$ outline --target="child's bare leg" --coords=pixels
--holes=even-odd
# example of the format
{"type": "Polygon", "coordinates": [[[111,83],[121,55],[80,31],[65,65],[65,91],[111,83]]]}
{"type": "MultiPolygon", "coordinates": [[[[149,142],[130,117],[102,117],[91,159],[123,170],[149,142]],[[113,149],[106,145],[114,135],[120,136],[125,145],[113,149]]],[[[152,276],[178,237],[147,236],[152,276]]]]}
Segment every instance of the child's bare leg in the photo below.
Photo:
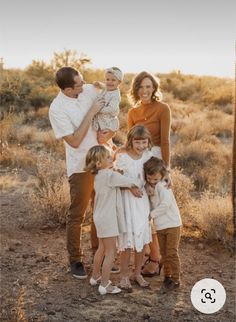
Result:
{"type": "Polygon", "coordinates": [[[121,277],[119,286],[124,289],[131,290],[132,288],[129,278],[129,266],[131,253],[131,249],[126,249],[126,250],[121,252],[120,255],[120,268],[121,268],[120,273],[120,277],[121,277]]]}
{"type": "Polygon", "coordinates": [[[131,253],[131,249],[126,249],[126,250],[121,252],[120,255],[120,265],[121,269],[120,273],[121,277],[125,277],[129,276],[129,266],[131,253]]]}
{"type": "Polygon", "coordinates": [[[149,259],[150,249],[150,248],[148,244],[144,246],[144,252],[143,261],[142,265],[144,266],[147,260],[149,259]]]}
{"type": "Polygon", "coordinates": [[[103,246],[104,246],[105,256],[102,267],[102,272],[101,285],[105,287],[106,287],[110,278],[111,269],[112,267],[115,256],[116,250],[116,237],[110,237],[106,238],[102,238],[103,246]]]}
{"type": "Polygon", "coordinates": [[[149,283],[148,282],[144,280],[143,276],[141,275],[141,271],[143,259],[144,253],[144,249],[140,252],[135,251],[135,267],[134,274],[132,279],[136,281],[139,285],[141,287],[148,287],[149,285],[149,283]]]}
{"type": "Polygon", "coordinates": [[[93,269],[92,276],[95,280],[99,278],[101,274],[101,267],[104,257],[105,252],[103,240],[99,238],[99,245],[94,257],[93,265],[93,269]]]}
{"type": "Polygon", "coordinates": [[[144,253],[144,249],[140,252],[135,251],[135,266],[134,275],[136,276],[141,274],[141,270],[143,261],[144,253]]]}
{"type": "Polygon", "coordinates": [[[152,274],[155,275],[159,266],[160,258],[161,258],[160,253],[159,245],[157,237],[157,233],[152,233],[152,241],[149,243],[150,251],[149,257],[150,261],[145,265],[143,271],[142,269],[142,273],[145,277],[145,274],[147,274],[147,276],[152,274]]]}

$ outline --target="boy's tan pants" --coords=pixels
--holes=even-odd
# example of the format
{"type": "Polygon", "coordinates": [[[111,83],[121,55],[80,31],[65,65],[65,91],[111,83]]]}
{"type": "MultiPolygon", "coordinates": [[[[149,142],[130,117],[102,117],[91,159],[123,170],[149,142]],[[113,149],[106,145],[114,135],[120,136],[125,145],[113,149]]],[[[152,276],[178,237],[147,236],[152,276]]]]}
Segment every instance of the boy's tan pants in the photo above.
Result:
{"type": "Polygon", "coordinates": [[[161,230],[158,230],[157,233],[162,259],[161,261],[164,266],[164,271],[165,277],[172,277],[173,282],[179,282],[180,278],[180,261],[178,252],[180,237],[180,227],[177,227],[173,228],[169,228],[161,230]]]}

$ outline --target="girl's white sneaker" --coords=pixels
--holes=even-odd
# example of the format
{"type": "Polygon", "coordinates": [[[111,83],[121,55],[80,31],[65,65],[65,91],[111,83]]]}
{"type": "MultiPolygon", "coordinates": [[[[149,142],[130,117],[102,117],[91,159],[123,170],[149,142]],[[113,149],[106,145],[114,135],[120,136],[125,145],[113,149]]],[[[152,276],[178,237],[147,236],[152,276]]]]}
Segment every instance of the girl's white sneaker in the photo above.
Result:
{"type": "Polygon", "coordinates": [[[100,282],[101,278],[101,276],[99,277],[96,279],[95,280],[92,276],[89,281],[90,285],[95,286],[100,282]]]}
{"type": "Polygon", "coordinates": [[[100,285],[99,286],[98,290],[100,294],[100,295],[111,294],[117,294],[121,292],[121,289],[116,286],[110,285],[113,283],[109,280],[107,285],[104,287],[100,285]]]}

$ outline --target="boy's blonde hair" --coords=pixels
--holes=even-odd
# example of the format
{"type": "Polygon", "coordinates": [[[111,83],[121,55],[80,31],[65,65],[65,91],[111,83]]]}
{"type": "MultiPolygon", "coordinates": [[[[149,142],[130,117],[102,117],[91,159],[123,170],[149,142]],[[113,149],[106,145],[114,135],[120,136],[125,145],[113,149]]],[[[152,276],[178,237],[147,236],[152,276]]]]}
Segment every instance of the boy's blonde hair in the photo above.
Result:
{"type": "Polygon", "coordinates": [[[127,139],[126,144],[125,146],[127,150],[133,148],[132,142],[134,139],[139,140],[148,139],[148,149],[150,150],[152,146],[151,135],[148,129],[142,125],[134,125],[129,131],[127,135],[127,139]]]}
{"type": "Polygon", "coordinates": [[[158,158],[153,156],[149,160],[145,162],[143,166],[145,174],[145,176],[148,175],[153,175],[157,173],[160,173],[163,179],[168,172],[164,164],[163,160],[162,160],[158,158]]]}
{"type": "Polygon", "coordinates": [[[103,158],[105,158],[108,154],[109,156],[109,151],[102,145],[96,145],[89,149],[89,150],[87,153],[85,163],[86,165],[84,169],[85,171],[89,171],[93,174],[97,174],[99,169],[97,166],[97,162],[101,162],[103,158]]]}

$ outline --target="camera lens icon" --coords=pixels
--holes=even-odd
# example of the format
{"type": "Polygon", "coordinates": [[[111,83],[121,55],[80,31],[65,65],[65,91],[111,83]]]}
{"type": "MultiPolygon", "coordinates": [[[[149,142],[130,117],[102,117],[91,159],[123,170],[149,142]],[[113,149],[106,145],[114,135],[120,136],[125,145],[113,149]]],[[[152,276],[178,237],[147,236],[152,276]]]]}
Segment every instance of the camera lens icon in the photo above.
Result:
{"type": "MultiPolygon", "coordinates": [[[[211,303],[215,303],[216,299],[214,298],[212,298],[212,293],[214,293],[215,295],[216,291],[215,289],[211,289],[211,294],[209,291],[208,293],[206,289],[202,289],[201,291],[202,295],[203,293],[206,300],[207,299],[211,300],[211,303]],[[205,291],[205,295],[204,293],[205,291]]],[[[201,298],[201,302],[204,303],[206,303],[206,301],[203,301],[205,300],[201,298]]]]}
{"type": "Polygon", "coordinates": [[[191,293],[191,301],[193,305],[196,309],[202,313],[209,314],[215,313],[216,312],[220,310],[223,306],[225,302],[226,298],[226,293],[224,288],[222,284],[216,280],[214,279],[207,278],[199,281],[193,286],[191,293]]]}

